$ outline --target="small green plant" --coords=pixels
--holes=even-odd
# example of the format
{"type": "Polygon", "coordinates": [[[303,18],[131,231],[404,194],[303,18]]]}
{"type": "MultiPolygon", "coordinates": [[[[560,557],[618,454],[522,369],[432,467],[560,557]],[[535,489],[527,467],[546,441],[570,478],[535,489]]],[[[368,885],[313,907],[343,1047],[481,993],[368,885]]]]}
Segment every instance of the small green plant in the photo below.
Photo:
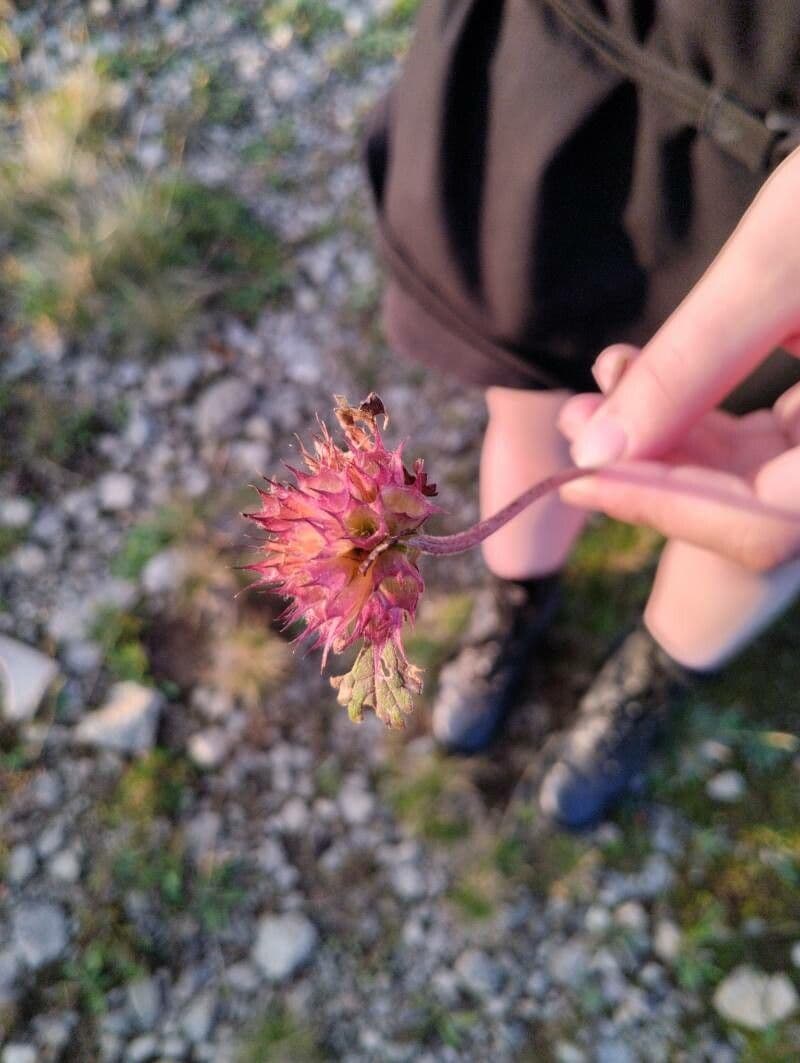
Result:
{"type": "Polygon", "coordinates": [[[100,465],[95,449],[97,439],[102,433],[117,431],[124,425],[128,412],[123,404],[104,410],[85,405],[78,399],[71,402],[46,392],[42,386],[29,379],[0,385],[0,471],[9,473],[31,494],[44,490],[43,485],[54,472],[63,469],[80,475],[96,472],[100,465]]]}
{"type": "Polygon", "coordinates": [[[288,118],[282,118],[276,122],[263,138],[248,145],[242,152],[243,161],[256,164],[269,162],[286,155],[293,151],[297,145],[297,133],[294,123],[288,118]]]}
{"type": "Polygon", "coordinates": [[[250,143],[241,150],[241,157],[243,162],[258,169],[263,180],[270,189],[276,192],[285,192],[290,191],[297,186],[297,177],[292,171],[290,155],[297,144],[297,135],[295,127],[291,120],[285,118],[278,121],[265,136],[250,143]]]}
{"type": "Polygon", "coordinates": [[[415,1007],[411,1024],[404,1032],[403,1040],[421,1045],[435,1045],[439,1042],[455,1050],[464,1049],[466,1036],[479,1018],[477,1011],[462,1008],[452,1009],[436,1003],[428,996],[421,996],[414,1000],[415,1007]]]}
{"type": "Polygon", "coordinates": [[[268,31],[273,32],[285,26],[304,44],[310,47],[320,36],[341,30],[343,21],[340,11],[327,0],[269,0],[263,11],[263,22],[268,31]]]}
{"type": "Polygon", "coordinates": [[[398,817],[408,823],[416,833],[428,840],[447,844],[461,841],[470,834],[471,828],[464,799],[468,784],[458,770],[442,758],[430,757],[417,764],[412,764],[409,770],[401,770],[390,779],[388,786],[388,797],[398,817]]]}
{"type": "Polygon", "coordinates": [[[794,1063],[800,1056],[800,1024],[784,1022],[780,1024],[770,1026],[766,1030],[757,1032],[749,1031],[740,1032],[739,1035],[744,1041],[741,1051],[741,1063],[794,1063]]]}
{"type": "Polygon", "coordinates": [[[119,553],[112,561],[111,568],[113,574],[124,579],[137,579],[149,560],[181,537],[186,532],[189,516],[184,508],[179,506],[165,506],[150,517],[133,526],[126,535],[119,553]]]}
{"type": "Polygon", "coordinates": [[[191,776],[190,767],[184,759],[161,749],[155,749],[133,763],[125,769],[106,807],[106,811],[110,822],[119,825],[129,823],[140,826],[148,825],[157,817],[174,818],[179,811],[191,776]]]}
{"type": "Polygon", "coordinates": [[[718,982],[724,973],[716,954],[715,947],[727,943],[732,935],[725,921],[725,913],[723,907],[713,899],[710,899],[694,925],[685,926],[683,930],[681,950],[675,962],[675,970],[679,984],[685,989],[691,992],[697,992],[708,988],[718,982]]]}
{"type": "Polygon", "coordinates": [[[481,920],[489,918],[495,910],[495,904],[493,899],[477,882],[466,879],[455,883],[448,893],[448,899],[468,918],[472,920],[481,920]]]}
{"type": "MultiPolygon", "coordinates": [[[[0,777],[5,776],[17,775],[24,771],[30,761],[30,756],[23,746],[18,744],[14,744],[7,748],[0,747],[0,777]]],[[[2,688],[0,688],[0,707],[2,707],[2,688]]],[[[1,790],[5,790],[5,787],[0,787],[1,790]]]]}
{"type": "Polygon", "coordinates": [[[196,877],[193,888],[192,909],[206,931],[212,933],[217,932],[227,925],[233,911],[246,894],[242,880],[242,868],[234,861],[227,861],[196,877]]]}
{"type": "Polygon", "coordinates": [[[321,1063],[324,1058],[312,1028],[296,1019],[287,1009],[281,1006],[276,1006],[271,1008],[246,1038],[242,1045],[237,1063],[321,1063]]]}
{"type": "Polygon", "coordinates": [[[183,852],[175,845],[166,847],[147,844],[132,844],[118,850],[114,857],[112,871],[117,888],[121,891],[135,890],[149,896],[156,902],[174,911],[186,907],[187,893],[183,852]]]}
{"type": "Polygon", "coordinates": [[[195,72],[192,83],[192,97],[194,105],[207,123],[232,127],[238,127],[246,121],[251,109],[249,99],[234,85],[232,74],[221,65],[211,67],[200,67],[195,72]]]}
{"type": "Polygon", "coordinates": [[[76,957],[64,966],[63,976],[77,991],[80,1002],[91,1013],[97,1015],[105,1011],[107,994],[116,986],[132,981],[146,973],[146,969],[136,958],[128,942],[110,937],[104,937],[92,941],[79,951],[76,957]]]}
{"type": "Polygon", "coordinates": [[[335,60],[336,68],[347,77],[358,77],[366,65],[394,60],[406,50],[410,41],[412,25],[418,9],[420,0],[396,0],[388,8],[369,22],[362,33],[351,42],[341,48],[335,60]]]}
{"type": "Polygon", "coordinates": [[[569,836],[557,831],[541,833],[525,852],[525,857],[520,875],[533,889],[546,894],[555,889],[562,890],[569,889],[572,876],[578,874],[585,859],[591,856],[587,842],[582,839],[569,836]]]}
{"type": "Polygon", "coordinates": [[[150,679],[150,667],[147,651],[142,640],[143,620],[132,613],[112,607],[101,609],[92,627],[91,635],[103,648],[105,663],[112,677],[118,680],[131,680],[146,684],[150,679]]]}

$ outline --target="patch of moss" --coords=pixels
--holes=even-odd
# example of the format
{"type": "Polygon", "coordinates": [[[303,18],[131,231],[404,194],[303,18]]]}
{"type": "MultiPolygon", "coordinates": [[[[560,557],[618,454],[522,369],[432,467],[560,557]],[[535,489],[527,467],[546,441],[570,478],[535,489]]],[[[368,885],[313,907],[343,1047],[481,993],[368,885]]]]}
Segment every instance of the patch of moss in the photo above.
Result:
{"type": "Polygon", "coordinates": [[[680,985],[694,992],[711,992],[720,979],[740,962],[751,963],[766,970],[791,970],[790,947],[800,934],[800,799],[795,765],[797,736],[783,729],[792,719],[792,711],[776,716],[758,711],[752,712],[710,699],[711,684],[703,685],[703,701],[695,700],[675,722],[671,745],[652,781],[656,797],[677,809],[690,825],[689,842],[683,859],[677,866],[677,879],[667,900],[683,932],[683,946],[675,966],[680,985]],[[720,739],[732,752],[727,768],[737,769],[745,776],[747,788],[744,799],[729,803],[714,801],[706,791],[707,780],[719,769],[697,753],[706,738],[720,739]]]}

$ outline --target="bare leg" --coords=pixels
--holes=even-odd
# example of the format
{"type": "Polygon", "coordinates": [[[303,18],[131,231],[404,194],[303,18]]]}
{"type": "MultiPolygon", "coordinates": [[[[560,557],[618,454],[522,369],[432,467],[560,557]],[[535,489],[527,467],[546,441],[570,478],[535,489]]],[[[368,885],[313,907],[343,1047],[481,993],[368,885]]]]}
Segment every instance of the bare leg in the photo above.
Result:
{"type": "MultiPolygon", "coordinates": [[[[567,441],[556,426],[559,410],[570,395],[568,391],[542,392],[494,387],[486,391],[489,420],[481,456],[480,497],[482,518],[491,515],[533,483],[571,465],[567,441]]],[[[554,494],[528,508],[483,544],[484,559],[493,574],[506,579],[524,579],[551,574],[562,567],[587,518],[584,512],[566,505],[554,494]]]]}
{"type": "MultiPolygon", "coordinates": [[[[500,581],[483,595],[473,612],[475,622],[459,655],[442,670],[432,716],[432,731],[440,745],[451,752],[472,753],[486,748],[500,730],[509,713],[518,702],[537,642],[549,623],[559,600],[555,581],[535,579],[555,573],[562,566],[585,519],[585,513],[565,505],[557,496],[546,496],[511,521],[482,544],[487,565],[500,581]],[[530,581],[525,586],[504,581],[530,581]]],[[[559,410],[569,396],[567,392],[548,393],[491,387],[486,393],[489,417],[481,458],[481,516],[491,515],[536,482],[572,465],[566,440],[556,426],[559,410]]]]}
{"type": "Polygon", "coordinates": [[[645,614],[645,622],[652,635],[669,655],[687,667],[700,671],[712,670],[724,664],[751,641],[783,611],[800,592],[800,561],[792,561],[768,573],[753,572],[708,551],[686,543],[671,541],[665,547],[645,614]]]}

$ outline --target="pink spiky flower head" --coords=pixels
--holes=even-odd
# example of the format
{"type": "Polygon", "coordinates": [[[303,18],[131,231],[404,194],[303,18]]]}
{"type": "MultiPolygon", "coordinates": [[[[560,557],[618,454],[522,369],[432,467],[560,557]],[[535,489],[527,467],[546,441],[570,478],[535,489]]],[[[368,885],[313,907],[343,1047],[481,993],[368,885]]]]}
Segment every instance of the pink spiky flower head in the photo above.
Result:
{"type": "Polygon", "coordinates": [[[259,574],[258,585],[269,585],[291,601],[284,615],[287,625],[300,620],[305,624],[300,639],[323,648],[323,667],[330,652],[340,653],[360,639],[365,641],[349,674],[332,678],[340,703],[346,706],[352,719],[361,720],[364,706],[371,706],[389,727],[402,727],[404,715],[412,710],[412,695],[422,689],[421,671],[409,663],[402,648],[401,631],[405,621],[413,620],[424,584],[417,565],[417,552],[404,545],[403,538],[418,530],[427,518],[439,508],[429,499],[437,493],[434,485],[428,484],[422,460],[415,461],[412,473],[403,465],[402,445],[393,450],[386,449],[376,422],[379,416],[386,416],[382,402],[374,393],[356,408],[337,395],[336,415],[349,447],[341,450],[322,423],[312,451],[300,447],[306,471],[291,469],[295,484],[269,482],[268,490],[260,490],[261,510],[246,515],[261,525],[270,537],[263,543],[264,559],[248,567],[259,574]]]}

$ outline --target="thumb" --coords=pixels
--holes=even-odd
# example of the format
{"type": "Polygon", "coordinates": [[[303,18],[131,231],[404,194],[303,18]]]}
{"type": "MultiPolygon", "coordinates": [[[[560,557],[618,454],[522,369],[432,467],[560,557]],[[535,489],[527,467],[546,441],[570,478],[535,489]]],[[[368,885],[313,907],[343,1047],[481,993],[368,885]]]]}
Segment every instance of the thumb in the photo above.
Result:
{"type": "Polygon", "coordinates": [[[710,268],[625,373],[612,395],[599,407],[575,438],[571,456],[579,467],[597,466],[623,458],[656,456],[674,446],[693,421],[720,402],[777,346],[798,331],[800,320],[800,219],[792,206],[800,196],[800,152],[796,152],[771,176],[710,268]]]}

